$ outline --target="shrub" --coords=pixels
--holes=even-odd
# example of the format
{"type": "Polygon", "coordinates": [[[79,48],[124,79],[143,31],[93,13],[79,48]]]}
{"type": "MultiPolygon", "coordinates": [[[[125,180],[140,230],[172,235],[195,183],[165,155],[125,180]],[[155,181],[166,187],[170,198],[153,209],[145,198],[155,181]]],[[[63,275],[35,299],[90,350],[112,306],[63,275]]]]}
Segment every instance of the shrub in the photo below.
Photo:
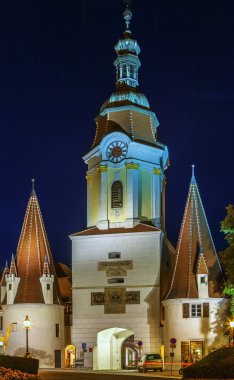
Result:
{"type": "Polygon", "coordinates": [[[0,355],[0,367],[10,368],[14,370],[19,370],[25,373],[36,374],[38,373],[39,364],[39,360],[37,359],[20,357],[5,355],[0,355]]]}
{"type": "Polygon", "coordinates": [[[38,380],[38,379],[37,375],[35,375],[24,373],[18,370],[13,370],[9,368],[0,367],[0,379],[3,380],[38,380]]]}
{"type": "Polygon", "coordinates": [[[184,369],[183,374],[183,378],[211,378],[215,379],[234,378],[234,347],[223,347],[209,354],[198,362],[184,369]]]}

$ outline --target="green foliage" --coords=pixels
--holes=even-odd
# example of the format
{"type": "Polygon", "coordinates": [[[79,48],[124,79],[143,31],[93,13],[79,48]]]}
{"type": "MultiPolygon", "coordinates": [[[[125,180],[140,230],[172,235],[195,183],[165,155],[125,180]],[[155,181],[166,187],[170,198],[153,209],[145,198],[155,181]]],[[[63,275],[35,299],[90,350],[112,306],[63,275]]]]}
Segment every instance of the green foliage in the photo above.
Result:
{"type": "Polygon", "coordinates": [[[37,359],[19,357],[6,355],[1,355],[0,358],[0,367],[10,368],[14,370],[19,370],[23,372],[33,374],[37,374],[38,372],[39,364],[39,360],[37,359]]]}
{"type": "Polygon", "coordinates": [[[229,379],[234,379],[234,347],[223,347],[209,354],[198,362],[184,369],[183,374],[183,378],[197,378],[229,379]]]}
{"type": "Polygon", "coordinates": [[[226,206],[227,214],[223,221],[221,221],[221,230],[225,235],[225,239],[228,244],[227,248],[221,252],[221,262],[225,270],[226,275],[227,279],[225,284],[224,293],[230,297],[231,301],[231,313],[234,317],[234,209],[233,205],[226,206]]]}

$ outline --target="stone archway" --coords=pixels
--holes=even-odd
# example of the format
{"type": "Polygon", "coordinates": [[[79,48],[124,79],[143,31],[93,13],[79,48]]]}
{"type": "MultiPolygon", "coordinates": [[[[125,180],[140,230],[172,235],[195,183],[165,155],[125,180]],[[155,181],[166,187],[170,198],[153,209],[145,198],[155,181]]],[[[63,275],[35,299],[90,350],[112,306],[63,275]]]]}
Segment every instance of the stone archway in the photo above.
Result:
{"type": "Polygon", "coordinates": [[[94,352],[94,369],[99,370],[105,370],[114,369],[116,370],[121,369],[121,350],[123,342],[130,336],[134,334],[132,331],[122,328],[114,327],[99,332],[97,335],[97,344],[96,348],[94,352]]]}

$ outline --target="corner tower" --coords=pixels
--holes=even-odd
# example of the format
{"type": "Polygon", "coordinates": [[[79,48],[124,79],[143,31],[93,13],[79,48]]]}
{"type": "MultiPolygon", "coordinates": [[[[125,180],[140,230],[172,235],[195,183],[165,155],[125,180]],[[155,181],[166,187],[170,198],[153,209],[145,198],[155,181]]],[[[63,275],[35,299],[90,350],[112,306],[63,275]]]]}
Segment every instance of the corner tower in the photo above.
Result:
{"type": "Polygon", "coordinates": [[[139,91],[138,72],[141,64],[139,58],[140,48],[129,29],[132,13],[128,5],[123,14],[126,25],[126,29],[122,37],[115,46],[117,57],[114,62],[116,69],[116,89],[104,103],[96,120],[96,132],[92,148],[83,158],[88,166],[87,177],[87,227],[96,226],[101,229],[124,227],[131,228],[141,222],[146,222],[164,230],[164,172],[168,164],[168,148],[157,140],[157,128],[159,123],[155,114],[151,109],[147,98],[139,91]]]}
{"type": "Polygon", "coordinates": [[[33,184],[26,211],[17,248],[16,258],[12,255],[10,269],[4,271],[5,279],[5,296],[2,303],[3,313],[3,323],[5,339],[5,353],[15,356],[21,356],[25,355],[25,335],[24,320],[27,315],[31,323],[29,335],[29,351],[32,356],[39,359],[41,368],[56,367],[61,366],[63,362],[64,346],[64,308],[58,282],[52,255],[38,199],[34,187],[34,179],[33,184]]]}
{"type": "Polygon", "coordinates": [[[126,368],[144,352],[159,352],[162,341],[162,333],[160,325],[160,271],[165,222],[164,209],[164,172],[168,164],[168,148],[157,140],[158,119],[150,108],[148,100],[139,90],[138,75],[140,64],[139,55],[140,49],[129,28],[132,13],[128,5],[123,13],[126,29],[122,37],[115,46],[117,57],[114,63],[116,70],[116,89],[104,103],[96,120],[96,132],[92,148],[83,158],[88,165],[87,178],[87,229],[70,236],[72,243],[73,315],[72,342],[76,345],[78,354],[85,347],[89,353],[84,352],[85,366],[101,370],[126,368]]]}

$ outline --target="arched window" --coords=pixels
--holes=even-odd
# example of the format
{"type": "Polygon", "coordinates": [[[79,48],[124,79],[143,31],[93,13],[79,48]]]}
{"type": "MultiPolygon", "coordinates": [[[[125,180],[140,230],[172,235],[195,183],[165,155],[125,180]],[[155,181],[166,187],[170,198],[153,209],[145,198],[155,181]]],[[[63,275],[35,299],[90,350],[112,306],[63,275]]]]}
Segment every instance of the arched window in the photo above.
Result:
{"type": "Polygon", "coordinates": [[[114,181],[111,188],[111,208],[119,208],[123,207],[123,187],[121,181],[114,181]]]}

